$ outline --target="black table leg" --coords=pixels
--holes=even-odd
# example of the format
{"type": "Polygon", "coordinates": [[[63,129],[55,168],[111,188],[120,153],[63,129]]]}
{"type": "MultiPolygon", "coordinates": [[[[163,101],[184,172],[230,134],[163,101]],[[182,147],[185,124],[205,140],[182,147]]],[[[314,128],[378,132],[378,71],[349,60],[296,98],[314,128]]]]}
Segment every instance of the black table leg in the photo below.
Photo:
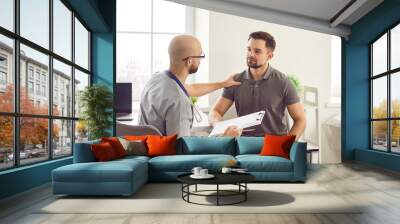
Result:
{"type": "Polygon", "coordinates": [[[217,184],[217,206],[219,206],[219,184],[217,184]]]}
{"type": "Polygon", "coordinates": [[[245,184],[245,200],[243,201],[247,201],[247,191],[248,193],[247,185],[247,181],[245,184]]]}

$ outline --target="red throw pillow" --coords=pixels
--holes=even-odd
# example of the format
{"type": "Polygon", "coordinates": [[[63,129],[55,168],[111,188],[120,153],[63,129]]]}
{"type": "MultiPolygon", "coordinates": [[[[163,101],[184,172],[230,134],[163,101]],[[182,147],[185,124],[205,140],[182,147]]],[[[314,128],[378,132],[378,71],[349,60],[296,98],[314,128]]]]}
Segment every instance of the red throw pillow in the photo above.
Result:
{"type": "Polygon", "coordinates": [[[117,137],[103,137],[101,140],[101,142],[106,142],[110,143],[110,144],[114,150],[115,151],[115,155],[119,158],[127,156],[126,155],[126,151],[123,147],[121,143],[119,141],[117,137]]]}
{"type": "Polygon", "coordinates": [[[149,135],[146,141],[148,149],[148,156],[155,157],[153,156],[170,155],[175,155],[176,153],[176,143],[177,135],[167,136],[166,136],[149,135]]]}
{"type": "Polygon", "coordinates": [[[260,155],[265,156],[278,156],[290,159],[290,149],[292,145],[296,138],[296,135],[278,136],[270,135],[266,134],[264,138],[264,144],[262,149],[260,153],[260,155]]]}
{"type": "Polygon", "coordinates": [[[144,136],[123,136],[123,138],[127,139],[125,140],[133,141],[140,140],[144,142],[145,142],[148,136],[146,135],[142,135],[144,136]]]}
{"type": "Polygon", "coordinates": [[[113,148],[111,144],[107,142],[103,142],[98,144],[93,144],[91,145],[91,149],[97,161],[101,161],[99,162],[105,161],[109,161],[117,158],[117,157],[113,148]]]}

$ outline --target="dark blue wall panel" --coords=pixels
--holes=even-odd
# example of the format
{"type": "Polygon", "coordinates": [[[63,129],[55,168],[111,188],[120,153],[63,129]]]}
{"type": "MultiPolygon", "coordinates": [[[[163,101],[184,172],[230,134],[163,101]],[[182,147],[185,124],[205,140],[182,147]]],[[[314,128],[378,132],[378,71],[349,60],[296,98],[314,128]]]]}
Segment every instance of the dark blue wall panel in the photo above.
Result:
{"type": "Polygon", "coordinates": [[[370,134],[369,113],[369,107],[370,103],[369,94],[369,44],[389,28],[400,21],[400,1],[396,0],[386,0],[372,11],[361,19],[351,27],[352,31],[350,38],[344,44],[343,61],[345,66],[343,75],[344,79],[343,94],[342,98],[344,105],[342,108],[343,125],[344,129],[342,135],[342,154],[343,160],[356,160],[383,167],[389,169],[398,170],[399,165],[394,165],[393,159],[400,165],[399,157],[394,155],[388,154],[382,155],[369,149],[370,134]]]}

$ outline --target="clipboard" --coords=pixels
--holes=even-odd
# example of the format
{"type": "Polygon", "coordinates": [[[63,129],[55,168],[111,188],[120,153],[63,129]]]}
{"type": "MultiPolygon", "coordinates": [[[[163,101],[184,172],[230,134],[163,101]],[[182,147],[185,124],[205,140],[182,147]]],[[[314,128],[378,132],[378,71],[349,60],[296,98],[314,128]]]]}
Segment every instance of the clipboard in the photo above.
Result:
{"type": "Polygon", "coordinates": [[[243,116],[232,119],[227,120],[216,123],[215,127],[213,129],[209,135],[209,137],[214,136],[222,135],[228,126],[232,126],[233,125],[243,129],[246,128],[259,125],[262,123],[263,118],[265,114],[265,110],[264,110],[257,112],[253,113],[243,116]]]}

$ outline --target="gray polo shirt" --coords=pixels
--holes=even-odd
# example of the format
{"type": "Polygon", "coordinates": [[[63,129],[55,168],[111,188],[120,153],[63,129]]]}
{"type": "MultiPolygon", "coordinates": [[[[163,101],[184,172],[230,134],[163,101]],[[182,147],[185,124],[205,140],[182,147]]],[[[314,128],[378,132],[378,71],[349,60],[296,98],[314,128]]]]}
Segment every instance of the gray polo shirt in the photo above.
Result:
{"type": "Polygon", "coordinates": [[[141,96],[139,120],[139,125],[152,125],[158,129],[163,135],[171,135],[178,134],[178,137],[189,136],[193,121],[193,117],[191,103],[190,99],[174,80],[169,77],[165,71],[154,74],[150,80],[146,83],[141,96]]]}
{"type": "Polygon", "coordinates": [[[234,77],[235,80],[242,82],[242,85],[229,87],[224,89],[222,95],[225,98],[234,101],[238,117],[262,110],[265,110],[266,112],[261,125],[254,127],[256,130],[253,131],[243,132],[243,135],[252,136],[264,136],[265,134],[282,135],[286,135],[289,131],[288,125],[285,116],[285,110],[287,106],[296,103],[300,101],[297,93],[291,81],[282,73],[269,65],[268,69],[264,75],[263,79],[257,81],[253,79],[248,70],[246,70],[234,77]]]}

